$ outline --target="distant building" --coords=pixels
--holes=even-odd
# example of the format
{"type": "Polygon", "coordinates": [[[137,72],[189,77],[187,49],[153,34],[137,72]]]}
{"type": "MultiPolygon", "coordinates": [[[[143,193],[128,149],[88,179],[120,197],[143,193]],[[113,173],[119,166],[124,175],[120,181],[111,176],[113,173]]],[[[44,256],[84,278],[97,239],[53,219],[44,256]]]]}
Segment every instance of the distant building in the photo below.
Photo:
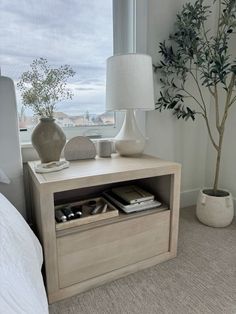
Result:
{"type": "Polygon", "coordinates": [[[62,112],[55,112],[54,115],[54,117],[57,123],[62,127],[75,127],[75,125],[72,119],[66,114],[62,112]]]}
{"type": "MultiPolygon", "coordinates": [[[[75,127],[86,126],[111,125],[115,124],[114,113],[110,112],[106,112],[102,114],[95,114],[86,112],[85,114],[76,116],[71,116],[63,112],[54,112],[54,117],[56,121],[56,123],[62,127],[75,127]]],[[[22,128],[32,128],[37,124],[39,119],[37,117],[33,116],[27,116],[22,112],[19,116],[19,127],[22,128]]]]}
{"type": "Polygon", "coordinates": [[[82,116],[75,116],[70,118],[73,120],[73,121],[76,127],[77,126],[82,126],[89,125],[90,121],[89,123],[88,119],[85,118],[87,117],[80,115],[82,116]]]}
{"type": "Polygon", "coordinates": [[[107,125],[111,125],[115,123],[114,114],[113,112],[106,112],[104,113],[100,115],[99,114],[99,118],[102,122],[102,124],[107,125]]]}

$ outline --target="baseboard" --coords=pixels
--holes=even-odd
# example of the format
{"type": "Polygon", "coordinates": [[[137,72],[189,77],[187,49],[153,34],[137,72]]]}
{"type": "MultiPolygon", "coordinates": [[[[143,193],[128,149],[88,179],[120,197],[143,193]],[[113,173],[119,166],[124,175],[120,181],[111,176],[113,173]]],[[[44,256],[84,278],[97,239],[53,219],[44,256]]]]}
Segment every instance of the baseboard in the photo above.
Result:
{"type": "Polygon", "coordinates": [[[181,192],[180,199],[180,207],[182,208],[191,206],[196,205],[197,201],[197,199],[200,188],[196,188],[198,189],[194,189],[183,191],[181,192]]]}
{"type": "MultiPolygon", "coordinates": [[[[180,208],[188,207],[191,206],[196,205],[197,201],[198,194],[200,190],[200,188],[196,188],[198,189],[194,189],[183,191],[181,192],[180,199],[180,208]]],[[[234,197],[233,196],[234,208],[234,214],[236,217],[236,198],[234,197]]]]}

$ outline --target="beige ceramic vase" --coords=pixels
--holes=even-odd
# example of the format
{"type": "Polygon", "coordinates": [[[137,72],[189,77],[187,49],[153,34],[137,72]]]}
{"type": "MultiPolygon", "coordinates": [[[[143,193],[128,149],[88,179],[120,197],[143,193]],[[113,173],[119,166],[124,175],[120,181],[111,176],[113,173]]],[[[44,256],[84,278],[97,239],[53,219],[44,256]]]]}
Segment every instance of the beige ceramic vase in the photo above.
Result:
{"type": "Polygon", "coordinates": [[[33,131],[31,139],[33,147],[35,148],[39,156],[42,163],[46,163],[54,161],[59,161],[60,159],[61,153],[66,142],[66,137],[63,131],[60,126],[55,123],[55,119],[51,118],[41,118],[40,121],[33,131]]]}
{"type": "Polygon", "coordinates": [[[212,191],[207,189],[200,191],[197,203],[196,214],[197,217],[202,223],[212,227],[225,227],[229,225],[232,221],[234,216],[234,210],[233,201],[231,193],[224,191],[219,191],[221,195],[219,196],[215,196],[209,195],[208,191],[212,191]]]}

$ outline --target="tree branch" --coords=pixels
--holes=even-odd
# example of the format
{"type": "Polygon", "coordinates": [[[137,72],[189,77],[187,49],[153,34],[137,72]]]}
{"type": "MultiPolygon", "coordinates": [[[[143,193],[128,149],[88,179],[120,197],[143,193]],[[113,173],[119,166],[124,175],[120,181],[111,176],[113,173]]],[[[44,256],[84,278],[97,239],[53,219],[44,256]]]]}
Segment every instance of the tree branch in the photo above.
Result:
{"type": "Polygon", "coordinates": [[[204,23],[202,21],[201,25],[202,24],[204,39],[205,37],[206,45],[208,46],[209,52],[212,58],[213,60],[214,58],[214,57],[210,46],[208,36],[207,38],[207,33],[206,32],[204,23]]]}
{"type": "Polygon", "coordinates": [[[204,115],[204,117],[206,124],[210,139],[215,149],[218,151],[219,148],[214,139],[212,135],[212,134],[209,122],[207,115],[204,115]]]}
{"type": "Polygon", "coordinates": [[[218,147],[213,137],[209,122],[209,120],[207,114],[206,105],[200,88],[199,84],[197,80],[192,73],[193,72],[190,72],[194,79],[196,83],[197,84],[201,99],[203,103],[203,105],[197,100],[195,96],[194,96],[186,90],[184,88],[183,90],[196,101],[203,111],[203,113],[198,113],[202,115],[205,120],[206,124],[210,139],[215,149],[218,151],[218,147]]]}
{"type": "Polygon", "coordinates": [[[228,93],[226,99],[224,114],[222,119],[220,127],[222,133],[224,131],[224,127],[226,119],[227,119],[228,111],[229,108],[232,101],[231,100],[232,95],[235,82],[236,74],[234,73],[232,73],[232,74],[228,89],[228,93]]]}
{"type": "Polygon", "coordinates": [[[216,127],[219,133],[220,131],[220,120],[219,109],[219,105],[218,92],[217,85],[214,85],[214,91],[213,95],[214,93],[215,104],[216,120],[216,127]]]}
{"type": "Polygon", "coordinates": [[[201,107],[204,113],[203,116],[205,120],[206,124],[210,139],[215,149],[218,151],[218,147],[213,137],[212,132],[210,126],[209,120],[207,114],[207,110],[205,101],[199,84],[197,79],[191,71],[190,72],[190,73],[194,80],[197,86],[200,96],[201,100],[203,105],[201,105],[199,101],[193,96],[193,97],[201,107]]]}
{"type": "Polygon", "coordinates": [[[206,112],[206,105],[202,92],[199,84],[198,81],[192,72],[193,71],[188,72],[190,73],[194,80],[197,86],[200,96],[204,109],[204,112],[206,112]]]}
{"type": "Polygon", "coordinates": [[[182,92],[183,90],[188,96],[189,94],[189,97],[193,98],[195,101],[200,107],[203,111],[203,114],[205,114],[205,110],[201,103],[197,100],[197,98],[184,88],[182,88],[182,92]]]}
{"type": "Polygon", "coordinates": [[[236,100],[236,96],[234,96],[230,102],[228,107],[229,109],[236,100]]]}

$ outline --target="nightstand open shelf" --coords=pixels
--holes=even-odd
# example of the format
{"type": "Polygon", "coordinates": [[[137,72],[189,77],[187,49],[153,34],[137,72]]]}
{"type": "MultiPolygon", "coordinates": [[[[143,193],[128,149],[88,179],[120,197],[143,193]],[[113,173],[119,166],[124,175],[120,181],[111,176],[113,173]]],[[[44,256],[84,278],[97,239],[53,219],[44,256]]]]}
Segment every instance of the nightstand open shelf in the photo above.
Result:
{"type": "Polygon", "coordinates": [[[115,156],[109,159],[98,158],[94,160],[88,160],[72,162],[69,168],[59,172],[43,174],[37,174],[34,170],[36,162],[29,162],[35,221],[39,237],[44,250],[47,292],[50,303],[54,302],[131,273],[151,266],[176,256],[177,248],[180,183],[180,165],[176,163],[165,161],[152,157],[143,155],[139,157],[130,158],[115,156]],[[106,189],[125,184],[137,184],[154,194],[164,204],[160,207],[130,214],[120,212],[118,216],[83,224],[73,221],[63,224],[56,224],[54,216],[55,205],[96,197],[106,189]]]}

